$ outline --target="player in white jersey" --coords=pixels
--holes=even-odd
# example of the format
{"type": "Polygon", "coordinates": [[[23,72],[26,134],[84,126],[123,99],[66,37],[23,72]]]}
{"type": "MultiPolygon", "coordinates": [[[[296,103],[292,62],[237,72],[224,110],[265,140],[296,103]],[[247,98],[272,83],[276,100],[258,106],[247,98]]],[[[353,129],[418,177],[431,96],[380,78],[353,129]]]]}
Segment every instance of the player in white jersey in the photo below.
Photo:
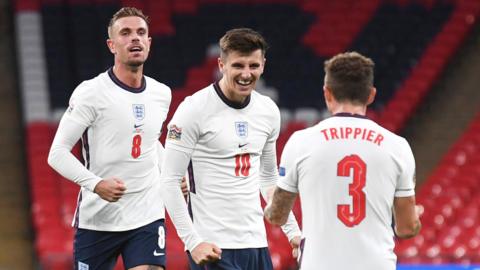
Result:
{"type": "Polygon", "coordinates": [[[394,253],[394,233],[391,226],[393,215],[395,219],[395,231],[398,237],[405,238],[416,236],[420,229],[420,223],[415,207],[415,161],[409,145],[405,139],[383,128],[365,116],[367,106],[373,102],[376,90],[373,86],[373,61],[357,53],[353,52],[338,55],[325,62],[325,79],[324,94],[327,106],[333,116],[310,128],[294,133],[288,141],[283,151],[280,166],[280,179],[275,190],[272,202],[265,208],[265,217],[271,222],[280,225],[284,223],[298,193],[300,193],[303,223],[303,252],[301,256],[301,269],[370,270],[374,269],[391,270],[396,269],[396,257],[394,253]]]}
{"type": "MultiPolygon", "coordinates": [[[[280,115],[278,107],[271,99],[252,90],[263,71],[265,60],[266,43],[261,35],[251,29],[241,28],[228,31],[220,41],[221,53],[219,60],[219,68],[223,75],[219,81],[186,98],[176,111],[170,123],[166,142],[165,155],[161,178],[165,186],[162,190],[166,206],[180,237],[184,242],[189,253],[191,269],[204,269],[198,265],[218,259],[221,252],[221,260],[207,265],[207,269],[272,269],[272,263],[268,252],[266,235],[260,199],[260,192],[265,198],[268,189],[273,189],[278,177],[275,144],[280,130],[280,115]],[[189,215],[179,187],[181,177],[188,168],[190,182],[189,215]]],[[[301,233],[292,213],[288,225],[283,228],[294,247],[298,245],[301,233]]]]}
{"type": "Polygon", "coordinates": [[[82,82],[74,91],[69,102],[69,106],[60,123],[48,157],[49,164],[63,176],[81,186],[73,224],[77,228],[74,244],[75,269],[113,269],[118,256],[121,254],[126,269],[164,269],[165,261],[164,207],[159,192],[160,165],[163,153],[163,148],[159,141],[161,130],[171,102],[171,89],[153,79],[143,75],[143,65],[148,56],[151,40],[148,34],[148,18],[141,11],[134,8],[122,8],[112,17],[108,29],[109,37],[107,44],[114,57],[114,66],[107,71],[90,80],[82,82]],[[85,166],[80,163],[70,152],[81,136],[85,166]]]}

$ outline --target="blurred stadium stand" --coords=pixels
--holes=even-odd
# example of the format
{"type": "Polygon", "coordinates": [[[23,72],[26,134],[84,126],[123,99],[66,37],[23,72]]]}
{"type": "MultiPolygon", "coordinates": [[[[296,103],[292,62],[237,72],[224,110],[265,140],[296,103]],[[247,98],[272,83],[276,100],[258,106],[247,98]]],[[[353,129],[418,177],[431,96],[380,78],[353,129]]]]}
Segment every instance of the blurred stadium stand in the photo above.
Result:
{"type": "MultiPolygon", "coordinates": [[[[74,211],[78,187],[53,172],[45,162],[59,117],[68,103],[68,98],[77,84],[107,69],[113,62],[105,44],[107,23],[112,14],[122,5],[138,6],[151,16],[152,52],[146,67],[146,74],[172,86],[174,94],[171,113],[186,96],[207,85],[217,78],[216,63],[219,49],[214,46],[225,31],[232,27],[245,26],[255,28],[265,35],[271,46],[267,54],[268,60],[260,91],[271,96],[281,108],[283,131],[278,140],[278,154],[292,132],[313,124],[325,117],[322,92],[323,80],[323,61],[334,54],[347,50],[356,50],[372,58],[376,63],[377,100],[367,115],[393,131],[420,138],[414,130],[425,128],[426,122],[441,119],[441,114],[422,122],[415,120],[425,104],[431,104],[439,83],[449,84],[440,79],[470,34],[479,37],[479,31],[471,31],[479,28],[480,0],[343,0],[339,1],[319,0],[314,1],[300,0],[122,0],[16,0],[13,4],[15,10],[16,48],[25,127],[25,138],[32,221],[35,238],[34,246],[41,269],[56,270],[71,269],[73,229],[69,226],[74,211]]],[[[444,152],[437,152],[437,158],[446,153],[436,168],[428,176],[425,186],[419,188],[418,199],[425,207],[424,228],[419,237],[398,243],[399,263],[480,263],[479,199],[480,162],[478,158],[480,115],[472,121],[480,106],[472,100],[464,122],[473,121],[463,134],[464,126],[457,126],[459,138],[447,153],[446,149],[456,138],[445,141],[444,152]]],[[[275,269],[295,269],[289,246],[279,228],[267,226],[270,248],[275,269]]],[[[168,269],[185,269],[186,263],[183,248],[172,225],[168,223],[168,269]]],[[[294,209],[300,219],[300,209],[297,203],[294,209]]],[[[417,158],[417,167],[424,165],[417,158]]],[[[457,89],[447,89],[455,94],[457,89]]]]}
{"type": "Polygon", "coordinates": [[[16,79],[16,61],[14,52],[13,33],[14,24],[13,23],[14,15],[11,11],[11,4],[7,1],[0,1],[0,89],[0,136],[0,170],[1,174],[0,181],[0,269],[33,269],[32,229],[30,223],[30,202],[28,192],[27,174],[25,168],[25,155],[23,151],[24,136],[20,105],[20,95],[16,79]]]}

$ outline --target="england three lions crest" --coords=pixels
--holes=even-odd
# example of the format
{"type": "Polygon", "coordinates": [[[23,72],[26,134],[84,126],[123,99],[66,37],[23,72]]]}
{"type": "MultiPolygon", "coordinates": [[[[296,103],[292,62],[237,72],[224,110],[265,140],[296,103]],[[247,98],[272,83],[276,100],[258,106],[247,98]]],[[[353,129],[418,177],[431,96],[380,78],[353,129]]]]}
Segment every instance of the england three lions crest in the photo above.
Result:
{"type": "Polygon", "coordinates": [[[145,105],[143,104],[132,104],[133,113],[134,117],[137,121],[140,121],[144,119],[145,115],[145,105]]]}
{"type": "Polygon", "coordinates": [[[240,121],[242,122],[235,122],[235,128],[237,136],[239,136],[241,138],[247,138],[248,136],[248,122],[244,121],[240,121]]]}

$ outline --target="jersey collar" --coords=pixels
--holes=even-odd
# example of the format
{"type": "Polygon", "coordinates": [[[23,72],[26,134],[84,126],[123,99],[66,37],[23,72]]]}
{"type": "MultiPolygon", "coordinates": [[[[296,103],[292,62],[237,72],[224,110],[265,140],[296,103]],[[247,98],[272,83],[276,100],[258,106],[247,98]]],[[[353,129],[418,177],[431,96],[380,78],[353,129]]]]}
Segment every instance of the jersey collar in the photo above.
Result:
{"type": "Polygon", "coordinates": [[[356,114],[344,112],[339,112],[341,113],[337,113],[332,116],[347,117],[352,117],[366,119],[370,119],[365,115],[356,114]]]}
{"type": "Polygon", "coordinates": [[[142,76],[142,79],[141,86],[138,88],[131,87],[120,81],[113,71],[113,69],[112,67],[108,69],[108,74],[112,81],[118,86],[124,90],[134,93],[139,93],[143,92],[146,88],[146,81],[144,76],[142,76]]]}
{"type": "Polygon", "coordinates": [[[251,95],[247,96],[247,97],[243,103],[240,103],[234,102],[228,99],[224,94],[221,89],[219,85],[219,81],[217,81],[213,83],[213,86],[216,92],[222,101],[227,105],[235,109],[242,109],[249,105],[251,99],[251,95]]]}

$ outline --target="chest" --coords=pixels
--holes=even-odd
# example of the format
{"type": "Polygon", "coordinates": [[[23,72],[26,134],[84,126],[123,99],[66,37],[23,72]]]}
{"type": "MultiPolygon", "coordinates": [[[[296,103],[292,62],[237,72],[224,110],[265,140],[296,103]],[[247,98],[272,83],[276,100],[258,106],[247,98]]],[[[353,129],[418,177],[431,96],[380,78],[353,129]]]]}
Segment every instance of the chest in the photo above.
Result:
{"type": "Polygon", "coordinates": [[[154,137],[159,137],[163,123],[167,115],[168,109],[168,102],[160,96],[155,95],[124,93],[109,93],[102,101],[99,107],[96,123],[95,124],[105,130],[119,134],[145,134],[154,137]]]}
{"type": "Polygon", "coordinates": [[[203,123],[200,128],[200,132],[199,143],[196,149],[217,153],[221,155],[227,155],[244,153],[261,154],[263,148],[267,140],[272,134],[272,125],[267,118],[258,115],[253,117],[251,114],[245,114],[233,112],[225,112],[208,117],[203,123]]]}

